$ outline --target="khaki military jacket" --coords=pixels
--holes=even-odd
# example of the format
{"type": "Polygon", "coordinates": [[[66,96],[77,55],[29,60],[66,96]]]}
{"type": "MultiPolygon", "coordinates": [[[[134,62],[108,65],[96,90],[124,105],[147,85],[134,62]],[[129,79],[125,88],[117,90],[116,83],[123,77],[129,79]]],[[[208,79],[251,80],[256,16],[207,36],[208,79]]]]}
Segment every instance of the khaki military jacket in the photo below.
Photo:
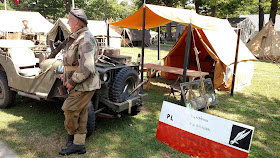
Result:
{"type": "Polygon", "coordinates": [[[69,82],[73,86],[75,86],[74,90],[81,91],[90,91],[101,88],[101,83],[100,79],[99,74],[96,68],[96,64],[98,55],[98,47],[97,42],[94,36],[90,32],[87,27],[83,27],[76,32],[70,35],[69,40],[66,45],[66,47],[63,55],[64,71],[64,82],[69,82]]]}
{"type": "Polygon", "coordinates": [[[25,28],[27,27],[23,27],[22,30],[23,39],[28,40],[34,39],[33,38],[33,37],[27,34],[31,33],[34,34],[33,29],[30,27],[25,28]]]}

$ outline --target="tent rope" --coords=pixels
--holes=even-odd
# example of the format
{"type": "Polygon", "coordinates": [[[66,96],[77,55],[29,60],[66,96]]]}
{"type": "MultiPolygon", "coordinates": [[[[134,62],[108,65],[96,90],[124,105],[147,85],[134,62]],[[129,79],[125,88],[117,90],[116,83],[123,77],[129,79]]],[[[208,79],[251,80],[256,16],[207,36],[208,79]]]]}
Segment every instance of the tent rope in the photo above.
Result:
{"type": "Polygon", "coordinates": [[[193,48],[195,53],[197,66],[198,66],[198,69],[200,76],[201,87],[202,95],[204,95],[204,100],[206,107],[205,105],[205,110],[208,109],[209,109],[209,104],[208,100],[206,96],[205,87],[203,80],[202,74],[201,71],[202,73],[201,69],[198,55],[199,53],[199,52],[196,46],[195,42],[194,35],[193,31],[194,29],[191,30],[192,35],[194,48],[193,48]]]}

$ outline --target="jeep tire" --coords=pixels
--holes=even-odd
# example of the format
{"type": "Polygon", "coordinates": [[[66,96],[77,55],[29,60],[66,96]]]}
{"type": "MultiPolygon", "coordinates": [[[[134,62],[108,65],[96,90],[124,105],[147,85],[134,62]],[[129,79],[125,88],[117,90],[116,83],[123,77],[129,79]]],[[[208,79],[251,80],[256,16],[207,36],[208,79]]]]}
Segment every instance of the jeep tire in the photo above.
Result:
{"type": "Polygon", "coordinates": [[[15,99],[16,92],[10,90],[9,85],[8,87],[8,82],[7,77],[5,72],[1,71],[0,72],[0,108],[6,108],[10,107],[13,103],[15,99]]]}
{"type": "Polygon", "coordinates": [[[116,76],[110,88],[109,97],[110,100],[114,102],[120,102],[120,100],[124,101],[130,96],[128,96],[131,91],[137,86],[139,79],[138,72],[130,67],[126,67],[122,69],[121,69],[116,76]]]}
{"type": "Polygon", "coordinates": [[[96,118],[95,116],[94,107],[92,101],[90,101],[88,105],[88,113],[87,128],[87,133],[86,137],[89,137],[94,132],[95,128],[95,122],[96,118]]]}

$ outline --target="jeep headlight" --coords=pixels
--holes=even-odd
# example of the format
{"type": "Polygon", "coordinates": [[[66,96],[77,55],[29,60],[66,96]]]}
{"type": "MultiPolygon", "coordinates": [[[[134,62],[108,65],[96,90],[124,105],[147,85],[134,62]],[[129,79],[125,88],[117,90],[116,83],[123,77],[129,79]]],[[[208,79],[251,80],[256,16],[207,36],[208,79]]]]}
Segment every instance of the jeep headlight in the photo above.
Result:
{"type": "Polygon", "coordinates": [[[103,76],[102,80],[105,82],[108,81],[109,76],[108,73],[104,73],[103,76]]]}

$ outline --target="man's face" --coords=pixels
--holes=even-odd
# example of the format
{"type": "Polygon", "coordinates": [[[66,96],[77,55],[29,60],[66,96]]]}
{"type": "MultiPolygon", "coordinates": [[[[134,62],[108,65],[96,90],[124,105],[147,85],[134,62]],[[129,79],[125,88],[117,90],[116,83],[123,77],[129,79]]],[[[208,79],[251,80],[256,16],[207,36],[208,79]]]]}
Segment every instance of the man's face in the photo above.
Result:
{"type": "Polygon", "coordinates": [[[70,13],[68,15],[68,20],[67,24],[69,24],[71,32],[74,33],[79,29],[77,27],[79,26],[77,25],[78,23],[78,19],[75,17],[70,13]]]}
{"type": "Polygon", "coordinates": [[[23,24],[26,28],[28,24],[26,21],[23,21],[23,24]]]}

